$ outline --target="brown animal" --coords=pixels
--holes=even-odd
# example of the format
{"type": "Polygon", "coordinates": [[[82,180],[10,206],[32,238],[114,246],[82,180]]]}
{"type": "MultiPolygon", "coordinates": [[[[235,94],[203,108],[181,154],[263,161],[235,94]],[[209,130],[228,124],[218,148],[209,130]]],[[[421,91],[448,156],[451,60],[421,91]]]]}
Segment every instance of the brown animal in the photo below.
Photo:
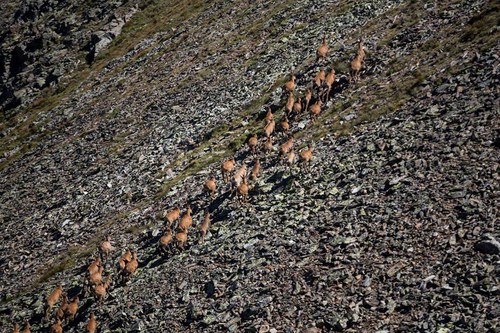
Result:
{"type": "Polygon", "coordinates": [[[244,177],[245,177],[247,173],[247,169],[246,164],[242,164],[242,166],[238,169],[233,178],[232,181],[233,191],[235,186],[236,187],[239,186],[243,178],[244,177]]]}
{"type": "Polygon", "coordinates": [[[168,228],[168,229],[165,234],[161,237],[159,242],[159,246],[161,250],[166,251],[166,250],[171,243],[173,239],[173,236],[171,228],[168,228]]]}
{"type": "Polygon", "coordinates": [[[292,167],[295,162],[296,158],[295,152],[293,150],[289,152],[287,158],[287,163],[290,168],[292,167]]]}
{"type": "Polygon", "coordinates": [[[132,253],[132,257],[131,261],[127,263],[125,268],[124,270],[124,274],[129,277],[134,274],[138,267],[137,253],[134,250],[132,253]]]}
{"type": "Polygon", "coordinates": [[[319,96],[320,90],[326,77],[326,72],[323,70],[325,69],[320,69],[320,70],[313,80],[313,90],[314,88],[319,96]]]}
{"type": "Polygon", "coordinates": [[[91,312],[90,315],[89,320],[87,324],[87,331],[90,333],[95,333],[97,328],[97,324],[98,324],[95,318],[94,312],[91,312]]]}
{"type": "Polygon", "coordinates": [[[57,319],[55,323],[51,325],[50,329],[50,333],[62,333],[63,331],[62,327],[62,323],[60,319],[57,319]]]}
{"type": "Polygon", "coordinates": [[[308,144],[307,149],[302,150],[299,154],[300,160],[305,170],[306,169],[310,169],[310,164],[312,160],[313,154],[313,149],[311,145],[309,145],[308,144]]]}
{"type": "Polygon", "coordinates": [[[310,101],[312,97],[312,93],[311,89],[307,88],[305,94],[304,98],[305,102],[304,110],[306,111],[308,110],[310,101]]]}
{"type": "Polygon", "coordinates": [[[211,223],[210,217],[210,213],[208,212],[206,212],[204,219],[201,225],[200,226],[201,239],[201,243],[203,243],[205,238],[206,234],[207,233],[211,223]]]}
{"type": "Polygon", "coordinates": [[[205,191],[211,194],[210,195],[212,199],[215,197],[216,193],[216,185],[215,176],[213,176],[205,182],[204,187],[204,191],[205,191]]]}
{"type": "Polygon", "coordinates": [[[288,134],[290,126],[289,123],[287,115],[285,114],[280,124],[282,131],[286,134],[288,134]]]}
{"type": "Polygon", "coordinates": [[[275,122],[276,121],[272,120],[264,127],[264,130],[266,137],[270,137],[274,131],[275,127],[275,122]]]}
{"type": "Polygon", "coordinates": [[[192,211],[191,207],[188,206],[186,213],[182,216],[178,226],[179,229],[186,230],[191,227],[192,223],[192,219],[191,215],[192,211]]]}
{"type": "Polygon", "coordinates": [[[309,110],[312,116],[313,121],[316,120],[319,115],[321,111],[321,107],[322,103],[320,99],[318,99],[314,104],[310,106],[309,110]]]}
{"type": "Polygon", "coordinates": [[[282,158],[283,157],[290,152],[293,146],[294,142],[294,141],[293,137],[290,137],[287,141],[280,146],[279,156],[282,158]]]}
{"type": "Polygon", "coordinates": [[[295,83],[296,78],[295,75],[292,74],[291,76],[291,80],[286,82],[284,86],[284,90],[287,92],[293,92],[295,88],[296,84],[295,83]]]}
{"type": "Polygon", "coordinates": [[[268,112],[267,112],[265,120],[266,120],[266,124],[267,124],[273,120],[273,114],[270,107],[268,107],[268,112]]]}
{"type": "Polygon", "coordinates": [[[26,319],[26,325],[24,329],[21,333],[31,333],[31,327],[28,321],[26,319]]]}
{"type": "Polygon", "coordinates": [[[76,297],[71,301],[73,302],[68,303],[66,308],[65,311],[65,315],[70,319],[68,320],[73,321],[78,310],[79,306],[79,298],[78,296],[74,296],[76,297]]]}
{"type": "Polygon", "coordinates": [[[88,270],[89,274],[91,275],[97,272],[98,272],[101,267],[101,262],[100,258],[98,258],[95,260],[89,265],[88,270]]]}
{"type": "Polygon", "coordinates": [[[362,67],[363,60],[361,56],[358,54],[351,63],[350,73],[349,82],[350,84],[353,80],[355,84],[360,78],[360,71],[362,67]]]}
{"type": "Polygon", "coordinates": [[[266,141],[264,145],[264,151],[267,153],[271,152],[273,149],[273,145],[271,137],[267,137],[266,141]]]}
{"type": "Polygon", "coordinates": [[[177,245],[183,250],[187,242],[187,230],[185,230],[179,229],[176,235],[177,245]]]}
{"type": "Polygon", "coordinates": [[[365,54],[363,38],[360,38],[358,45],[357,53],[359,57],[360,55],[361,61],[364,61],[366,54],[365,54]]]}
{"type": "Polygon", "coordinates": [[[56,312],[56,318],[62,320],[63,320],[65,315],[68,303],[69,303],[67,295],[64,295],[63,299],[61,304],[56,312]]]}
{"type": "Polygon", "coordinates": [[[165,213],[164,216],[167,220],[168,224],[168,227],[171,227],[174,222],[180,217],[180,208],[178,207],[174,207],[174,208],[165,213]]]}
{"type": "Polygon", "coordinates": [[[300,113],[302,110],[302,105],[299,97],[297,100],[297,101],[294,102],[292,110],[295,115],[300,114],[300,113]]]}
{"type": "Polygon", "coordinates": [[[57,302],[61,296],[63,291],[62,286],[60,285],[58,285],[47,298],[47,303],[46,318],[48,318],[53,307],[57,302]]]}
{"type": "Polygon", "coordinates": [[[295,98],[293,94],[293,93],[290,92],[287,101],[286,106],[286,110],[287,114],[290,114],[292,112],[294,103],[295,102],[295,98]]]}
{"type": "Polygon", "coordinates": [[[89,281],[91,285],[96,285],[102,282],[102,279],[103,267],[101,266],[98,271],[93,273],[89,275],[89,281]]]}
{"type": "Polygon", "coordinates": [[[260,172],[261,165],[259,160],[256,160],[256,161],[251,171],[250,176],[250,180],[255,181],[257,178],[260,172]]]}
{"type": "Polygon", "coordinates": [[[324,102],[327,102],[329,98],[331,89],[335,80],[335,71],[332,65],[332,68],[330,72],[328,74],[325,79],[324,84],[326,87],[326,92],[327,93],[323,92],[324,96],[324,102]]]}
{"type": "Polygon", "coordinates": [[[237,187],[237,191],[239,195],[241,198],[240,202],[246,203],[248,200],[248,186],[246,177],[243,177],[242,183],[237,187]]]}
{"type": "Polygon", "coordinates": [[[258,143],[258,139],[257,134],[253,134],[249,139],[248,141],[248,145],[252,153],[255,154],[256,152],[256,148],[258,143]]]}
{"type": "Polygon", "coordinates": [[[19,333],[19,328],[17,323],[14,323],[13,333],[19,333]]]}
{"type": "Polygon", "coordinates": [[[124,270],[128,262],[130,262],[132,258],[132,254],[129,248],[120,258],[118,262],[121,271],[123,271],[124,270]]]}
{"type": "Polygon", "coordinates": [[[111,275],[108,275],[106,278],[105,282],[98,285],[94,286],[94,294],[98,300],[99,304],[103,304],[106,294],[111,282],[111,275]]]}
{"type": "Polygon", "coordinates": [[[235,162],[234,158],[232,159],[231,159],[224,161],[221,167],[222,176],[224,181],[224,182],[228,182],[230,179],[231,172],[232,172],[235,166],[235,162]]]}
{"type": "Polygon", "coordinates": [[[321,60],[326,59],[329,49],[326,42],[326,38],[324,35],[323,37],[321,46],[317,49],[316,56],[316,62],[320,61],[321,60]]]}
{"type": "Polygon", "coordinates": [[[106,259],[114,248],[112,247],[110,236],[108,235],[105,240],[101,242],[100,247],[101,252],[103,255],[105,259],[106,259]]]}

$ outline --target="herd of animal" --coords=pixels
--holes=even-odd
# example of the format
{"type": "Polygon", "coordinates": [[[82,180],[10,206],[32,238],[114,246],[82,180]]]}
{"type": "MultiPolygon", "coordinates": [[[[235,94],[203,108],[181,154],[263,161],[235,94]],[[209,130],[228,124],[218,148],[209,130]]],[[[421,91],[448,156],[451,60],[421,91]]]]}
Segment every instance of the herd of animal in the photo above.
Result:
{"type": "MultiPolygon", "coordinates": [[[[278,163],[285,163],[290,166],[296,162],[297,157],[293,149],[294,145],[294,139],[290,132],[291,121],[299,116],[304,110],[309,111],[312,121],[316,120],[320,114],[322,106],[329,100],[332,88],[335,83],[335,71],[333,66],[328,74],[322,68],[312,80],[312,87],[307,87],[302,98],[295,96],[297,86],[295,75],[291,75],[290,80],[285,83],[282,89],[284,94],[288,94],[284,114],[279,124],[280,134],[284,141],[278,148],[278,163]]],[[[274,116],[271,107],[268,107],[263,130],[263,141],[260,145],[258,134],[251,134],[246,143],[249,151],[254,157],[253,166],[249,173],[244,162],[238,169],[234,158],[223,161],[221,168],[222,183],[232,191],[238,198],[240,203],[245,204],[249,202],[249,183],[255,182],[261,171],[261,162],[256,156],[260,147],[266,158],[274,151],[273,139],[278,138],[274,116]]],[[[87,267],[85,293],[93,295],[96,303],[102,306],[104,302],[113,277],[116,273],[115,280],[124,283],[132,277],[138,268],[137,252],[127,249],[117,261],[115,273],[110,273],[103,277],[105,267],[111,253],[114,249],[109,236],[100,243],[99,254],[87,267]]],[[[193,224],[192,209],[188,206],[182,215],[179,207],[174,207],[163,214],[165,224],[158,246],[159,250],[163,253],[167,253],[174,247],[180,250],[184,249],[188,241],[188,233],[193,224]]],[[[44,320],[52,322],[49,327],[50,333],[63,333],[63,325],[74,321],[79,308],[81,296],[77,295],[70,300],[64,291],[62,285],[58,285],[46,299],[46,310],[44,320]],[[58,304],[57,311],[53,311],[58,304]]],[[[356,55],[350,64],[349,83],[359,81],[360,73],[365,57],[365,52],[362,39],[359,39],[356,55]]],[[[297,154],[303,171],[309,170],[311,161],[313,157],[313,146],[310,144],[297,154]]],[[[202,186],[212,202],[217,196],[217,178],[212,174],[202,186]]],[[[211,214],[206,208],[203,220],[199,225],[199,241],[203,243],[211,223],[211,214]]],[[[322,42],[316,53],[316,63],[327,60],[329,49],[324,36],[322,42]]],[[[96,333],[98,325],[94,312],[90,312],[86,328],[89,333],[96,333]]],[[[27,320],[22,333],[31,333],[31,327],[27,320]]],[[[13,333],[20,333],[18,324],[14,323],[13,333]]]]}

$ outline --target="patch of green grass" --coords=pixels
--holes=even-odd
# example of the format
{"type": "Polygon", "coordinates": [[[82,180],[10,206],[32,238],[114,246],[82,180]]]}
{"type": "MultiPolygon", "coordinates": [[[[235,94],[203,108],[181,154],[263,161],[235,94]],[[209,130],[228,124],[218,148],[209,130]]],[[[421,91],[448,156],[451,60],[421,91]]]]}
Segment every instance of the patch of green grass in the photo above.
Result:
{"type": "Polygon", "coordinates": [[[70,257],[69,257],[59,261],[57,265],[52,266],[46,270],[44,272],[40,277],[38,280],[38,283],[42,283],[46,282],[52,277],[58,273],[62,272],[73,267],[76,263],[74,259],[70,257]]]}
{"type": "Polygon", "coordinates": [[[106,117],[109,119],[116,117],[116,115],[122,110],[119,108],[114,108],[113,110],[107,113],[106,117]]]}
{"type": "Polygon", "coordinates": [[[498,40],[498,33],[498,27],[500,24],[498,13],[500,12],[500,4],[495,1],[491,1],[485,9],[470,19],[459,40],[461,43],[465,43],[474,41],[480,45],[484,43],[486,39],[491,40],[492,37],[498,40]]]}
{"type": "Polygon", "coordinates": [[[35,285],[39,285],[47,281],[58,273],[65,271],[65,270],[73,268],[83,258],[91,252],[88,249],[88,247],[73,246],[68,248],[68,250],[54,261],[54,264],[46,268],[42,272],[35,285]]]}
{"type": "Polygon", "coordinates": [[[220,136],[224,133],[226,133],[229,129],[229,128],[228,124],[222,124],[206,134],[204,138],[206,140],[204,141],[210,140],[214,138],[216,138],[220,136]]]}
{"type": "Polygon", "coordinates": [[[136,235],[143,231],[144,230],[144,226],[132,225],[126,229],[126,232],[131,234],[136,235]]]}

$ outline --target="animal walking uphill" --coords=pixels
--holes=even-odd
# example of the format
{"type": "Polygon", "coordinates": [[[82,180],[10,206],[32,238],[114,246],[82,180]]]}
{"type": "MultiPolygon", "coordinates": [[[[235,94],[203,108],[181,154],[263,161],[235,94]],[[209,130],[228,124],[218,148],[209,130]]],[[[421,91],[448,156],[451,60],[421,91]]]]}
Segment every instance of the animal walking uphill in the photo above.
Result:
{"type": "Polygon", "coordinates": [[[103,257],[103,260],[106,260],[107,258],[114,249],[111,243],[111,239],[109,235],[108,235],[104,241],[103,240],[100,246],[101,253],[103,257]]]}
{"type": "Polygon", "coordinates": [[[258,142],[258,138],[257,134],[254,133],[248,140],[248,145],[252,154],[254,154],[256,153],[256,149],[258,142]]]}
{"type": "Polygon", "coordinates": [[[48,319],[55,304],[57,303],[61,296],[63,292],[62,285],[58,285],[48,297],[47,300],[47,307],[46,311],[45,318],[48,319]]]}
{"type": "Polygon", "coordinates": [[[26,321],[25,324],[25,328],[21,331],[19,331],[19,325],[16,323],[14,323],[14,327],[12,332],[15,333],[31,333],[31,327],[28,321],[26,321]]]}
{"type": "Polygon", "coordinates": [[[107,293],[108,288],[110,287],[111,281],[111,275],[107,275],[105,282],[102,282],[97,285],[93,286],[94,290],[93,291],[96,299],[99,303],[101,305],[103,304],[107,293]]]}
{"type": "Polygon", "coordinates": [[[311,118],[313,122],[314,121],[317,119],[321,112],[321,108],[322,104],[321,100],[318,98],[316,102],[308,108],[311,114],[311,118]]]}
{"type": "Polygon", "coordinates": [[[266,124],[264,128],[264,131],[267,138],[270,138],[274,131],[275,127],[275,120],[272,120],[266,124]]]}
{"type": "Polygon", "coordinates": [[[250,174],[250,180],[255,181],[258,177],[260,173],[261,166],[260,161],[258,158],[255,162],[250,174]]]}
{"type": "Polygon", "coordinates": [[[352,61],[350,65],[349,81],[351,84],[352,80],[355,84],[360,78],[360,72],[365,59],[366,54],[365,53],[363,41],[364,40],[360,39],[358,44],[357,53],[355,57],[352,61]]]}
{"type": "Polygon", "coordinates": [[[353,82],[356,83],[360,78],[360,72],[362,67],[363,61],[363,59],[358,53],[351,63],[350,73],[349,78],[349,83],[353,82]]]}
{"type": "Polygon", "coordinates": [[[290,115],[293,110],[293,107],[295,103],[295,97],[293,93],[291,92],[290,92],[287,100],[286,107],[286,114],[289,115],[290,115]]]}
{"type": "Polygon", "coordinates": [[[312,90],[309,88],[307,88],[305,92],[304,99],[304,107],[302,109],[307,111],[309,107],[309,104],[312,98],[312,90]]]}
{"type": "Polygon", "coordinates": [[[221,169],[222,177],[224,182],[227,183],[229,180],[231,176],[231,172],[232,172],[235,166],[235,162],[234,158],[232,159],[227,160],[222,164],[221,169]]]}
{"type": "Polygon", "coordinates": [[[213,200],[216,194],[216,181],[215,176],[212,175],[205,183],[204,186],[204,190],[209,193],[211,199],[213,200]]]}
{"type": "MultiPolygon", "coordinates": [[[[292,175],[298,164],[303,172],[293,177],[306,176],[305,171],[310,171],[314,155],[313,142],[301,150],[294,150],[294,146],[305,143],[296,134],[306,126],[300,126],[299,121],[312,124],[319,119],[323,106],[328,105],[336,84],[337,77],[333,64],[327,75],[323,68],[311,79],[303,80],[292,74],[289,79],[282,87],[282,100],[279,105],[268,106],[263,126],[257,131],[264,131],[263,136],[251,131],[245,145],[236,153],[219,164],[221,174],[216,170],[198,186],[199,191],[207,193],[196,200],[188,201],[184,215],[178,206],[174,206],[163,213],[162,234],[155,244],[159,250],[156,254],[174,256],[178,251],[169,251],[175,246],[182,251],[194,246],[206,246],[205,242],[213,221],[217,221],[218,211],[213,208],[228,197],[231,198],[230,204],[236,209],[245,205],[251,205],[254,200],[252,196],[258,191],[263,173],[269,172],[269,166],[286,163],[285,170],[289,168],[292,175]],[[204,215],[196,225],[197,232],[190,232],[198,216],[193,210],[204,215]],[[276,119],[279,119],[279,129],[275,131],[276,119]],[[308,86],[299,86],[303,81],[308,81],[308,86]],[[188,236],[198,238],[198,242],[190,240],[188,236]],[[207,206],[200,207],[199,202],[207,206]],[[275,148],[273,142],[277,143],[275,148]]],[[[62,285],[58,285],[47,297],[45,310],[46,330],[59,333],[68,325],[75,325],[79,318],[85,317],[87,332],[96,332],[99,325],[96,313],[92,311],[80,316],[81,308],[88,309],[81,304],[90,302],[101,311],[106,311],[107,296],[115,288],[120,288],[125,284],[134,283],[133,277],[137,273],[139,262],[137,251],[132,248],[124,248],[121,255],[113,253],[118,251],[112,246],[110,235],[106,236],[98,246],[84,274],[84,285],[77,294],[68,295],[64,291],[62,285]],[[106,268],[106,263],[113,255],[117,270],[113,272],[106,268]],[[52,310],[58,305],[55,315],[52,310]]],[[[366,56],[362,38],[358,44],[356,58],[351,62],[350,81],[359,81],[360,71],[366,56]]],[[[329,61],[328,57],[329,49],[324,36],[321,45],[317,50],[317,67],[320,62],[329,61]]],[[[30,325],[27,321],[24,332],[30,332],[30,325]]],[[[304,73],[297,73],[298,77],[303,78],[304,73]]],[[[14,331],[19,329],[17,325],[14,331]]]]}
{"type": "Polygon", "coordinates": [[[316,75],[313,80],[313,90],[316,92],[317,96],[320,96],[322,87],[324,82],[326,78],[326,73],[324,69],[322,67],[319,72],[316,75]]]}
{"type": "Polygon", "coordinates": [[[69,301],[67,295],[64,295],[63,299],[60,306],[59,307],[56,312],[56,319],[58,319],[62,321],[64,318],[69,301]]]}
{"type": "Polygon", "coordinates": [[[165,253],[167,251],[171,244],[173,240],[173,236],[172,229],[169,227],[167,227],[159,241],[159,247],[161,251],[165,253]]]}
{"type": "Polygon", "coordinates": [[[321,93],[320,97],[323,97],[323,103],[327,103],[330,96],[331,89],[335,81],[335,70],[333,66],[333,64],[331,70],[325,78],[323,91],[321,93]]]}
{"type": "Polygon", "coordinates": [[[166,218],[167,222],[169,228],[171,228],[173,224],[180,216],[180,209],[179,207],[175,207],[164,213],[164,217],[166,218]]]}
{"type": "Polygon", "coordinates": [[[301,163],[303,168],[306,169],[310,169],[310,164],[312,160],[313,154],[313,149],[311,144],[310,143],[307,147],[307,149],[302,150],[299,154],[301,163]]]}
{"type": "Polygon", "coordinates": [[[323,36],[322,42],[320,47],[317,49],[316,56],[316,61],[318,62],[322,60],[326,59],[329,49],[327,45],[326,38],[327,37],[323,36]]]}
{"type": "Polygon", "coordinates": [[[187,240],[187,236],[188,230],[180,229],[178,229],[176,236],[177,245],[182,249],[186,246],[187,240]]]}
{"type": "Polygon", "coordinates": [[[273,119],[274,117],[272,111],[270,107],[268,107],[268,110],[265,118],[266,122],[266,124],[270,123],[273,119]]]}
{"type": "Polygon", "coordinates": [[[200,242],[203,243],[205,239],[207,233],[211,223],[210,213],[207,211],[204,218],[203,222],[200,227],[200,233],[201,237],[200,238],[200,242]]]}
{"type": "Polygon", "coordinates": [[[282,131],[285,135],[287,135],[290,129],[290,125],[289,123],[288,116],[285,114],[280,124],[282,131]]]}
{"type": "Polygon", "coordinates": [[[295,80],[296,80],[296,76],[293,74],[291,74],[291,79],[285,83],[284,88],[285,91],[291,93],[293,93],[295,89],[296,85],[295,80]]]}
{"type": "Polygon", "coordinates": [[[90,315],[89,320],[87,324],[87,331],[90,333],[95,333],[97,329],[98,323],[95,318],[94,312],[91,312],[90,315]]]}

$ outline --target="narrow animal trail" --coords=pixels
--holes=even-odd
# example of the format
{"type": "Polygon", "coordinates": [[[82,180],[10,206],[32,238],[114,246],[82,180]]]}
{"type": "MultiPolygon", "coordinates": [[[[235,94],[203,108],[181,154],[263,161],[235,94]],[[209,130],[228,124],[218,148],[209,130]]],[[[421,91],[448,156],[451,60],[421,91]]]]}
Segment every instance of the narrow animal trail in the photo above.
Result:
{"type": "MultiPolygon", "coordinates": [[[[234,69],[225,68],[212,78],[213,63],[206,66],[208,72],[183,82],[181,78],[190,71],[177,72],[179,91],[170,90],[171,80],[147,93],[152,103],[128,116],[145,85],[124,81],[120,87],[111,88],[117,76],[153,71],[160,62],[169,66],[207,44],[185,48],[160,59],[163,44],[131,62],[121,59],[104,70],[86,95],[77,95],[53,112],[76,112],[73,123],[53,137],[44,151],[37,150],[0,171],[9,175],[17,164],[19,177],[28,177],[47,161],[51,165],[60,153],[80,146],[82,157],[94,161],[78,183],[87,207],[71,219],[66,213],[74,208],[72,199],[63,197],[30,220],[49,219],[34,235],[50,235],[52,241],[39,237],[28,239],[11,228],[18,219],[11,213],[15,183],[9,180],[2,194],[9,245],[18,240],[22,252],[16,254],[2,250],[1,266],[6,267],[2,289],[9,292],[0,308],[2,326],[29,318],[34,332],[46,330],[50,324],[41,322],[46,296],[62,280],[71,300],[77,293],[83,296],[73,324],[64,325],[64,332],[82,331],[93,310],[101,332],[160,331],[218,332],[223,331],[282,332],[375,331],[495,331],[498,327],[497,268],[499,257],[498,203],[499,127],[497,33],[484,27],[494,20],[495,4],[447,2],[435,6],[402,2],[367,2],[330,17],[324,14],[329,7],[341,8],[339,3],[311,6],[306,0],[293,11],[288,3],[274,8],[260,2],[237,9],[217,2],[211,9],[180,28],[180,38],[212,36],[232,22],[217,22],[211,35],[201,24],[217,13],[248,13],[234,31],[245,31],[253,16],[269,10],[282,30],[292,21],[306,25],[294,33],[257,46],[255,52],[273,46],[239,71],[242,50],[228,48],[234,69]],[[330,101],[324,104],[315,122],[307,110],[289,119],[295,157],[311,143],[314,155],[309,168],[277,162],[280,146],[290,138],[278,126],[286,110],[287,95],[281,88],[294,72],[297,94],[302,97],[321,67],[328,73],[333,63],[337,75],[330,101]],[[103,306],[82,292],[88,261],[97,244],[90,234],[98,230],[98,243],[109,233],[116,249],[104,265],[105,277],[115,271],[115,264],[127,247],[137,251],[139,267],[126,284],[112,283],[103,306]],[[187,244],[182,251],[172,246],[164,254],[157,250],[166,210],[179,205],[183,215],[188,205],[193,209],[187,244]],[[244,162],[249,172],[258,158],[262,165],[257,181],[249,181],[248,203],[242,203],[222,181],[221,162],[234,156],[237,171],[244,162]],[[49,262],[71,244],[77,244],[63,260],[66,266],[40,282],[35,275],[21,282],[12,277],[37,271],[32,258],[43,250],[53,256],[40,258],[49,262]],[[348,84],[349,64],[356,54],[358,27],[363,27],[366,56],[359,82],[348,84]],[[342,30],[329,40],[329,61],[318,64],[314,59],[324,31],[314,21],[319,17],[342,30]],[[264,119],[270,104],[277,124],[272,152],[264,153],[264,119]],[[89,121],[97,107],[132,102],[131,106],[89,121]],[[197,232],[208,208],[212,221],[203,245],[197,232]],[[216,176],[217,194],[212,200],[203,185],[212,174],[216,176]],[[258,146],[253,154],[244,140],[258,132],[258,146]],[[163,114],[167,95],[175,104],[189,96],[185,104],[167,108],[173,113],[163,114]],[[29,286],[39,283],[25,294],[15,296],[13,289],[29,286]],[[202,128],[225,119],[223,124],[206,133],[202,128]],[[81,113],[91,101],[98,101],[89,113],[81,113]],[[90,193],[80,181],[97,187],[90,193]],[[98,100],[107,89],[110,97],[105,101],[98,100]],[[115,126],[112,141],[104,137],[115,126]],[[15,264],[24,259],[26,268],[15,264]],[[459,21],[449,19],[459,12],[459,21]]],[[[77,160],[61,160],[73,178],[77,160]]],[[[262,31],[280,36],[270,25],[262,31]]],[[[148,84],[155,86],[155,76],[150,76],[148,84]]],[[[194,67],[201,59],[189,58],[194,67]]]]}

